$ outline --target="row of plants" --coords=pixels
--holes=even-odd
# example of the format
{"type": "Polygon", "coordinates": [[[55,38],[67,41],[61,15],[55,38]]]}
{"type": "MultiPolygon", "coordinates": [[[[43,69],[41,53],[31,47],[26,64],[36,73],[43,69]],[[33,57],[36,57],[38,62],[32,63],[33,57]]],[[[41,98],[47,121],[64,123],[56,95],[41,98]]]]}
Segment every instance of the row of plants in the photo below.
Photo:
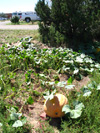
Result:
{"type": "MultiPolygon", "coordinates": [[[[100,64],[95,62],[92,58],[86,55],[81,53],[75,52],[72,49],[62,48],[39,49],[35,44],[31,43],[32,37],[27,37],[21,39],[18,46],[13,46],[5,44],[0,49],[0,92],[1,101],[0,102],[0,112],[1,114],[0,125],[3,131],[8,132],[14,131],[18,132],[29,131],[29,126],[26,126],[27,122],[25,116],[23,116],[23,110],[26,105],[32,104],[39,99],[43,100],[44,92],[49,91],[53,92],[56,88],[57,92],[65,93],[69,100],[69,105],[63,107],[63,111],[67,114],[62,123],[62,132],[69,130],[70,131],[76,125],[78,125],[77,131],[82,130],[78,127],[83,125],[82,131],[86,128],[84,122],[91,117],[87,115],[93,115],[94,119],[95,109],[93,109],[93,114],[90,113],[92,112],[91,108],[92,104],[88,105],[91,101],[95,101],[94,107],[97,103],[99,104],[99,94],[100,87],[99,82],[94,82],[85,87],[78,93],[75,89],[75,85],[72,84],[74,79],[81,80],[84,76],[91,75],[96,70],[100,71],[100,64]],[[67,75],[67,81],[60,81],[59,74],[63,74],[67,75]],[[70,92],[68,97],[67,90],[73,89],[75,90],[70,92]],[[33,89],[35,85],[39,85],[37,89],[33,89]],[[63,126],[67,124],[70,125],[63,126]],[[17,100],[20,99],[20,102],[17,100]],[[80,123],[81,120],[81,125],[80,123]]],[[[87,131],[92,130],[91,128],[95,124],[91,122],[87,124],[90,128],[88,127],[87,131]]],[[[96,114],[99,121],[99,106],[97,104],[97,110],[98,114],[96,114]]],[[[100,124],[98,120],[95,125],[97,131],[98,131],[97,125],[100,124]]],[[[94,126],[93,128],[94,131],[94,126]]],[[[99,81],[99,77],[98,80],[99,81]]]]}

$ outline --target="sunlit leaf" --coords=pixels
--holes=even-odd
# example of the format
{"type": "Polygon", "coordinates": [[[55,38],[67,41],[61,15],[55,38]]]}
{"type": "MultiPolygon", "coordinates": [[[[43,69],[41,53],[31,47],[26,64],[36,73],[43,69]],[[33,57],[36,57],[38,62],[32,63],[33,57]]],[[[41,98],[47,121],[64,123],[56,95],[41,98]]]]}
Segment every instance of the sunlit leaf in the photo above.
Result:
{"type": "Polygon", "coordinates": [[[82,110],[83,107],[84,109],[84,104],[83,103],[79,103],[75,106],[75,110],[82,110]]]}
{"type": "Polygon", "coordinates": [[[11,126],[13,127],[17,127],[15,128],[19,127],[23,126],[23,125],[22,121],[18,120],[16,121],[15,121],[13,125],[11,126]]]}
{"type": "Polygon", "coordinates": [[[96,63],[95,66],[96,68],[100,69],[100,64],[98,63],[96,63]]]}
{"type": "Polygon", "coordinates": [[[23,125],[27,122],[27,118],[25,116],[21,121],[23,125]]]}
{"type": "Polygon", "coordinates": [[[89,90],[85,90],[83,96],[90,96],[91,95],[91,91],[89,90]]]}
{"type": "Polygon", "coordinates": [[[2,125],[2,123],[0,123],[0,128],[2,125]]]}
{"type": "Polygon", "coordinates": [[[64,87],[66,83],[65,81],[61,81],[63,82],[58,82],[57,86],[60,87],[64,87]]]}
{"type": "Polygon", "coordinates": [[[76,86],[74,85],[66,85],[65,88],[70,90],[71,89],[76,86]]]}
{"type": "Polygon", "coordinates": [[[74,119],[79,118],[81,115],[82,111],[80,110],[71,110],[70,113],[70,117],[74,119]]]}
{"type": "Polygon", "coordinates": [[[73,73],[73,74],[77,74],[79,71],[79,69],[75,69],[73,73]]]}
{"type": "Polygon", "coordinates": [[[69,63],[73,64],[73,60],[68,60],[66,61],[64,60],[65,63],[69,63]]]}
{"type": "Polygon", "coordinates": [[[11,113],[16,113],[16,109],[12,107],[10,107],[12,108],[7,110],[11,113]]]}
{"type": "Polygon", "coordinates": [[[54,85],[56,83],[54,82],[49,82],[48,81],[49,85],[54,85]]]}
{"type": "Polygon", "coordinates": [[[83,63],[84,62],[82,58],[80,57],[76,57],[76,60],[75,61],[79,63],[83,63]]]}
{"type": "Polygon", "coordinates": [[[100,90],[100,83],[97,87],[97,90],[100,90]]]}
{"type": "Polygon", "coordinates": [[[56,92],[56,90],[52,91],[51,93],[48,91],[43,94],[44,99],[49,100],[47,99],[52,100],[53,99],[56,92]]]}
{"type": "Polygon", "coordinates": [[[80,56],[81,58],[85,58],[85,54],[81,54],[80,56]]]}
{"type": "Polygon", "coordinates": [[[69,105],[64,105],[62,109],[62,112],[65,112],[65,114],[69,113],[71,110],[69,105]]]}
{"type": "Polygon", "coordinates": [[[11,113],[10,116],[11,120],[16,120],[23,115],[21,114],[23,113],[11,113]]]}

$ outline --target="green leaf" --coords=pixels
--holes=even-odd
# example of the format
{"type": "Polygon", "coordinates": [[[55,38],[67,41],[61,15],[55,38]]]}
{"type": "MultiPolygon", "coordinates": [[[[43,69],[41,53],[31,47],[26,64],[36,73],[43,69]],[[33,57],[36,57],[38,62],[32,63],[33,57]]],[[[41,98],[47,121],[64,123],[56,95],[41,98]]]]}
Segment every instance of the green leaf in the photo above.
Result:
{"type": "Polygon", "coordinates": [[[10,116],[11,120],[16,120],[23,115],[21,114],[23,113],[11,113],[10,116]]]}
{"type": "Polygon", "coordinates": [[[84,62],[82,58],[79,56],[77,56],[75,61],[78,63],[83,63],[84,62]]]}
{"type": "Polygon", "coordinates": [[[23,125],[27,122],[27,118],[25,116],[21,121],[23,125]]]}
{"type": "Polygon", "coordinates": [[[28,104],[33,104],[34,102],[33,98],[30,96],[29,95],[28,101],[27,99],[28,104]]]}
{"type": "Polygon", "coordinates": [[[11,113],[16,113],[16,109],[12,107],[10,107],[12,108],[7,110],[11,113]]]}
{"type": "Polygon", "coordinates": [[[66,83],[66,81],[61,81],[63,82],[58,82],[57,86],[60,87],[64,87],[66,83]]]}
{"type": "Polygon", "coordinates": [[[88,58],[85,58],[84,62],[85,61],[87,63],[93,63],[93,60],[88,58]]]}
{"type": "Polygon", "coordinates": [[[93,89],[94,89],[94,85],[91,83],[87,85],[88,88],[93,89]]]}
{"type": "Polygon", "coordinates": [[[84,79],[83,78],[82,74],[79,73],[78,75],[80,80],[84,79]]]}
{"type": "Polygon", "coordinates": [[[48,77],[43,74],[39,74],[40,78],[41,77],[47,78],[48,77]]]}
{"type": "Polygon", "coordinates": [[[73,64],[74,63],[73,60],[69,60],[65,61],[67,60],[62,61],[68,64],[73,64]]]}
{"type": "Polygon", "coordinates": [[[62,68],[63,72],[64,71],[70,70],[70,67],[66,67],[65,64],[62,68]]]}
{"type": "Polygon", "coordinates": [[[2,123],[0,123],[0,128],[2,125],[2,123]]]}
{"type": "Polygon", "coordinates": [[[44,99],[48,100],[48,99],[52,100],[53,99],[56,92],[56,90],[52,91],[51,93],[48,91],[43,94],[44,96],[43,95],[44,99]]]}
{"type": "Polygon", "coordinates": [[[69,105],[64,105],[62,109],[62,112],[65,112],[65,114],[69,113],[71,110],[69,105]]]}
{"type": "Polygon", "coordinates": [[[85,58],[85,54],[81,54],[80,56],[81,58],[85,58]]]}
{"type": "Polygon", "coordinates": [[[95,66],[96,68],[100,69],[100,64],[98,63],[96,63],[95,66]]]}
{"type": "Polygon", "coordinates": [[[19,127],[23,126],[23,125],[22,121],[18,120],[16,121],[15,121],[13,125],[11,126],[13,127],[17,127],[15,128],[19,127]]]}
{"type": "Polygon", "coordinates": [[[84,104],[83,103],[79,103],[75,106],[75,110],[82,110],[83,107],[84,109],[84,104]]]}
{"type": "Polygon", "coordinates": [[[54,85],[56,83],[54,82],[49,82],[48,81],[49,85],[54,85]]]}
{"type": "Polygon", "coordinates": [[[83,69],[88,72],[89,72],[89,73],[94,71],[94,68],[89,69],[87,68],[83,69]]]}
{"type": "Polygon", "coordinates": [[[74,85],[66,85],[65,88],[70,90],[71,89],[76,86],[74,85]]]}
{"type": "Polygon", "coordinates": [[[75,119],[80,117],[82,112],[81,110],[71,110],[70,115],[71,118],[75,119]]]}
{"type": "Polygon", "coordinates": [[[73,80],[72,76],[70,76],[70,77],[67,81],[68,84],[72,84],[73,80]]]}
{"type": "Polygon", "coordinates": [[[79,71],[80,70],[76,68],[73,73],[73,74],[77,74],[79,71]]]}
{"type": "Polygon", "coordinates": [[[97,87],[97,90],[100,90],[100,83],[97,87]]]}
{"type": "Polygon", "coordinates": [[[70,117],[74,119],[75,119],[81,116],[82,110],[83,107],[84,109],[84,104],[79,102],[80,101],[74,101],[73,104],[75,107],[75,109],[71,110],[69,105],[67,105],[63,106],[62,111],[63,112],[65,112],[65,114],[70,113],[70,117]]]}
{"type": "Polygon", "coordinates": [[[88,90],[84,90],[84,92],[83,96],[90,96],[91,95],[91,91],[87,89],[88,90]]]}

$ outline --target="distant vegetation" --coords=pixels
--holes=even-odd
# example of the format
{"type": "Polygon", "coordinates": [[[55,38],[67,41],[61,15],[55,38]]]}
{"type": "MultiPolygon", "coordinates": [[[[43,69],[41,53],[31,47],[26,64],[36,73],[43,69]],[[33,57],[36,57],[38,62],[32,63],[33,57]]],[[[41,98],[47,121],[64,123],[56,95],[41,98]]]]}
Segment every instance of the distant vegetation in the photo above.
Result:
{"type": "Polygon", "coordinates": [[[6,15],[4,13],[0,13],[0,17],[4,17],[5,19],[6,15]]]}

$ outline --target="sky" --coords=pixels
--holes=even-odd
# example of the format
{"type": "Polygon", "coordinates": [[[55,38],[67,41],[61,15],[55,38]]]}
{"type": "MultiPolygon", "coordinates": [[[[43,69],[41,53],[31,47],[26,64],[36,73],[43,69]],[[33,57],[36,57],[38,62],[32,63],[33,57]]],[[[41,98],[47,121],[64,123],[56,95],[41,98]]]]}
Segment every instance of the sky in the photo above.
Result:
{"type": "Polygon", "coordinates": [[[29,11],[36,11],[34,10],[36,5],[36,3],[39,1],[37,0],[0,0],[0,13],[10,13],[15,12],[18,11],[16,12],[22,11],[20,12],[29,11]]]}

